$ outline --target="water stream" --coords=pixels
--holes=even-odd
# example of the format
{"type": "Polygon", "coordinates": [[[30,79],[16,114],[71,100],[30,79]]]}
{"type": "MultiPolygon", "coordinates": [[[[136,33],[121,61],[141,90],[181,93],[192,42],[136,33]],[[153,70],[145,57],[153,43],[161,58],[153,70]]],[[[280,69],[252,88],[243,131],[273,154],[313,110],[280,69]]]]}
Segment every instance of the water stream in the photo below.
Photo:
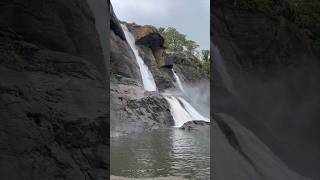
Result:
{"type": "Polygon", "coordinates": [[[121,24],[123,30],[125,34],[125,36],[136,58],[140,71],[143,83],[144,89],[147,91],[157,91],[157,88],[152,74],[148,68],[148,67],[144,62],[140,55],[137,47],[135,44],[135,39],[131,32],[130,33],[128,29],[125,25],[121,24]]]}

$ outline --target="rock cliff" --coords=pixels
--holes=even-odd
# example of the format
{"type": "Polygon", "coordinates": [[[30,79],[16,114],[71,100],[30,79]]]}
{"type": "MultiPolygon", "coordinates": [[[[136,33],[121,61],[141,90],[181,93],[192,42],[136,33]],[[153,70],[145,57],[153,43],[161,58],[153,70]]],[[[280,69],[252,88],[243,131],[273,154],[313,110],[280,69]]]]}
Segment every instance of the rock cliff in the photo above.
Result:
{"type": "Polygon", "coordinates": [[[0,7],[0,117],[1,121],[0,126],[1,130],[0,141],[0,175],[2,179],[28,179],[32,180],[53,179],[106,179],[109,165],[107,159],[109,140],[108,130],[109,126],[107,109],[109,104],[107,93],[105,56],[104,58],[99,35],[96,31],[95,16],[85,0],[55,1],[43,0],[35,0],[31,1],[2,1],[0,7]]]}

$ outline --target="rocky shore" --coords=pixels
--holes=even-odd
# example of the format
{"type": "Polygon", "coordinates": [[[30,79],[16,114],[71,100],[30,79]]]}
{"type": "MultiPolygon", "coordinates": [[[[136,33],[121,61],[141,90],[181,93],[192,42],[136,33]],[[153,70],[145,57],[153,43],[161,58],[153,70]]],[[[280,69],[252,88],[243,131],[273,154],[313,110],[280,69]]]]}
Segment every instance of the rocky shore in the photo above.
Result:
{"type": "Polygon", "coordinates": [[[167,177],[151,178],[129,178],[116,176],[112,176],[110,177],[111,179],[109,180],[189,180],[181,177],[167,177]]]}

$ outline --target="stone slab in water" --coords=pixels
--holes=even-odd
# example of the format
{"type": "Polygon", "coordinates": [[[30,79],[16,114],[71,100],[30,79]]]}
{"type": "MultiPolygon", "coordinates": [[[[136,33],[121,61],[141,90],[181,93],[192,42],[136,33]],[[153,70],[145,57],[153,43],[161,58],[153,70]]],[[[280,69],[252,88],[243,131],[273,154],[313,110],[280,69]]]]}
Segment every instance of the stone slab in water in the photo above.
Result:
{"type": "Polygon", "coordinates": [[[208,122],[201,120],[196,120],[192,121],[189,121],[183,124],[184,125],[180,127],[180,129],[185,130],[198,130],[204,128],[209,128],[210,126],[210,122],[208,122]]]}

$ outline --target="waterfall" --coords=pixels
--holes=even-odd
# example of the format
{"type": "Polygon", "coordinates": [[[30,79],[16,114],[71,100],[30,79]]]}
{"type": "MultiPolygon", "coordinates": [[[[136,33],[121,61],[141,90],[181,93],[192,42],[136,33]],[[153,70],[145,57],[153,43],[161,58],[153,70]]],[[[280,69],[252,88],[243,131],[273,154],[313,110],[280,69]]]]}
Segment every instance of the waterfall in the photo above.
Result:
{"type": "Polygon", "coordinates": [[[192,116],[193,120],[202,120],[210,122],[208,121],[211,121],[207,118],[201,115],[191,104],[187,102],[184,98],[178,97],[178,98],[183,105],[187,111],[192,116]]]}
{"type": "Polygon", "coordinates": [[[234,94],[235,91],[234,88],[233,82],[231,77],[227,70],[224,62],[223,61],[222,57],[218,48],[215,44],[211,44],[213,48],[213,56],[216,67],[215,67],[220,76],[221,79],[224,85],[228,91],[234,94]]]}
{"type": "MultiPolygon", "coordinates": [[[[175,122],[175,127],[180,127],[185,123],[189,121],[195,120],[199,120],[210,121],[209,119],[203,116],[188,102],[182,97],[180,97],[168,94],[166,95],[163,94],[164,98],[166,99],[170,106],[170,110],[172,115],[175,122]]],[[[135,44],[135,38],[125,25],[121,24],[123,30],[125,34],[127,40],[136,58],[140,71],[142,78],[143,83],[145,91],[157,91],[156,83],[155,82],[153,76],[148,67],[144,62],[140,55],[139,56],[139,51],[135,44]]],[[[179,77],[173,69],[172,71],[173,73],[179,89],[180,89],[183,94],[185,94],[185,91],[182,83],[179,77]]]]}
{"type": "MultiPolygon", "coordinates": [[[[196,120],[202,120],[210,122],[210,119],[207,118],[203,116],[188,102],[182,97],[170,95],[166,95],[165,97],[166,99],[170,105],[170,109],[175,122],[175,127],[180,127],[185,123],[189,121],[196,120]]],[[[184,89],[181,81],[179,77],[175,72],[176,71],[172,70],[173,73],[179,89],[181,90],[184,95],[186,95],[186,93],[184,89]]]]}
{"type": "Polygon", "coordinates": [[[144,62],[140,55],[139,56],[139,51],[136,45],[135,44],[135,39],[131,32],[130,33],[128,29],[125,25],[121,24],[123,30],[125,34],[125,36],[136,58],[136,60],[138,64],[142,78],[143,85],[145,90],[148,91],[157,91],[157,89],[153,76],[148,67],[144,62]]]}
{"type": "Polygon", "coordinates": [[[172,70],[172,71],[174,75],[176,81],[180,90],[183,92],[184,92],[184,89],[181,82],[179,77],[173,69],[172,70]]]}
{"type": "Polygon", "coordinates": [[[175,122],[175,127],[181,127],[185,122],[192,121],[193,119],[183,106],[182,106],[177,97],[171,96],[164,96],[165,98],[168,102],[170,106],[170,110],[172,115],[175,122]]]}

